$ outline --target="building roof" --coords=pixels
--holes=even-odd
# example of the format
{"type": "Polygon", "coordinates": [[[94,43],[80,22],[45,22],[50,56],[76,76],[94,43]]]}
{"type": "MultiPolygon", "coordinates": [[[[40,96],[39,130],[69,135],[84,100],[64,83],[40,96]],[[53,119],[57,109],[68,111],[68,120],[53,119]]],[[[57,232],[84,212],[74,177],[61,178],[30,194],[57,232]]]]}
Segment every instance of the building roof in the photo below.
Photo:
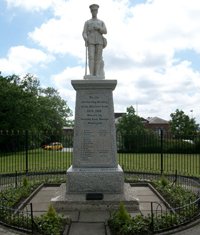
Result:
{"type": "Polygon", "coordinates": [[[157,117],[148,117],[147,119],[150,125],[151,124],[168,124],[169,122],[161,118],[157,117]]]}

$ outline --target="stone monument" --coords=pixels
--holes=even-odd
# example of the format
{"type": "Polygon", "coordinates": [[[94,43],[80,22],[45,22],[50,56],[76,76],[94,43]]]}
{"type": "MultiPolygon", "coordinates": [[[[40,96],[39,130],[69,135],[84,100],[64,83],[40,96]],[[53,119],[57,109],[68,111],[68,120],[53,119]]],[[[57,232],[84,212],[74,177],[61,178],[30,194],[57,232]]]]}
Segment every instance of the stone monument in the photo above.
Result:
{"type": "Polygon", "coordinates": [[[117,84],[117,80],[106,80],[104,73],[102,53],[108,41],[102,36],[108,32],[103,21],[97,19],[98,5],[94,4],[89,7],[93,18],[85,22],[83,33],[83,37],[85,41],[86,51],[86,71],[84,79],[71,81],[73,87],[76,91],[75,123],[74,132],[73,157],[72,165],[67,171],[67,180],[65,197],[64,195],[53,200],[57,210],[74,209],[84,209],[93,208],[101,206],[105,209],[114,208],[118,208],[120,200],[122,201],[132,209],[137,211],[139,202],[128,193],[129,189],[124,185],[124,176],[122,168],[117,164],[117,157],[116,136],[114,114],[113,95],[112,93],[117,84]],[[89,67],[90,75],[87,74],[87,60],[89,60],[89,67]],[[96,200],[102,200],[100,203],[96,200]]]}
{"type": "Polygon", "coordinates": [[[74,129],[73,163],[67,171],[67,193],[88,193],[92,192],[105,193],[123,193],[124,185],[124,181],[123,172],[121,168],[117,163],[116,137],[114,115],[113,98],[112,91],[116,88],[117,80],[105,80],[104,77],[102,57],[102,52],[105,47],[105,39],[102,35],[107,33],[106,27],[103,21],[97,19],[98,5],[94,4],[90,6],[92,15],[92,19],[85,22],[83,33],[83,36],[88,54],[90,76],[85,73],[84,80],[73,80],[72,85],[76,92],[75,126],[74,129]]]}

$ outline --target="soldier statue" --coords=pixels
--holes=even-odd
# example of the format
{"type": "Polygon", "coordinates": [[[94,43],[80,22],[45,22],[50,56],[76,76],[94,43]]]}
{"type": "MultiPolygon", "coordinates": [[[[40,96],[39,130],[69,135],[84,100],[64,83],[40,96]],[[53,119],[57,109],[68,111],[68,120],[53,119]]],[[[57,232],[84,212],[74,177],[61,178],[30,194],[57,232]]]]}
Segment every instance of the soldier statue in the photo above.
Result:
{"type": "MultiPolygon", "coordinates": [[[[99,5],[95,4],[93,4],[89,6],[93,18],[85,22],[84,28],[82,34],[85,41],[86,51],[86,69],[87,67],[87,51],[88,53],[89,66],[90,76],[94,76],[98,79],[103,79],[104,77],[104,64],[102,56],[103,50],[106,47],[107,43],[106,39],[102,36],[108,32],[104,23],[104,22],[98,19],[97,20],[97,16],[99,5]]],[[[86,70],[85,79],[87,76],[87,68],[86,70]]]]}

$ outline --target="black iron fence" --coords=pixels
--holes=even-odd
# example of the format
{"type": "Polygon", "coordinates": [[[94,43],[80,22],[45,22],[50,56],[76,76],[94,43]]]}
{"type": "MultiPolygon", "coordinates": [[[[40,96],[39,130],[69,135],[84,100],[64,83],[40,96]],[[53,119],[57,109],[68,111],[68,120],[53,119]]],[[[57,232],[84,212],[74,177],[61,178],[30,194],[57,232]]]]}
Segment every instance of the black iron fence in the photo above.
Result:
{"type": "MultiPolygon", "coordinates": [[[[126,180],[145,180],[157,178],[162,174],[166,175],[172,184],[178,184],[195,193],[198,199],[186,205],[171,209],[160,206],[153,202],[147,202],[151,204],[149,212],[152,224],[152,230],[159,231],[163,227],[162,223],[168,223],[168,228],[189,221],[200,213],[200,200],[198,196],[200,187],[197,179],[200,175],[200,135],[191,136],[186,139],[175,139],[170,135],[165,134],[161,131],[158,133],[154,133],[143,135],[137,134],[126,136],[117,133],[117,147],[118,161],[125,173],[126,180]],[[166,220],[161,219],[165,216],[166,220]]],[[[0,190],[11,185],[17,188],[22,183],[24,175],[28,176],[32,180],[59,179],[65,179],[65,173],[67,168],[72,164],[73,150],[73,137],[72,133],[33,133],[26,131],[22,132],[12,131],[0,131],[0,190]]],[[[14,209],[7,208],[0,204],[0,222],[6,224],[6,221],[12,221],[11,225],[19,229],[27,229],[27,232],[33,230],[32,208],[15,212],[14,209]]]]}
{"type": "Polygon", "coordinates": [[[65,135],[62,133],[31,133],[27,131],[21,132],[16,132],[0,132],[0,174],[16,174],[25,173],[27,174],[39,172],[57,172],[66,170],[71,164],[72,156],[72,150],[73,140],[72,135],[65,135]]]}
{"type": "Polygon", "coordinates": [[[189,139],[176,139],[169,133],[165,133],[164,134],[162,130],[156,133],[150,133],[143,135],[138,133],[126,136],[118,135],[117,138],[118,152],[119,162],[122,166],[125,171],[132,172],[132,171],[141,172],[175,174],[175,172],[180,175],[199,176],[200,174],[200,135],[195,135],[186,137],[189,139]]]}
{"type": "Polygon", "coordinates": [[[18,210],[8,207],[6,207],[4,206],[2,200],[0,203],[0,224],[8,226],[18,230],[23,231],[28,233],[32,233],[34,225],[33,213],[32,204],[28,204],[23,210],[18,210]]]}
{"type": "Polygon", "coordinates": [[[149,203],[151,207],[151,210],[147,211],[149,212],[148,218],[149,217],[151,221],[150,226],[151,224],[151,230],[155,233],[163,232],[172,228],[174,228],[185,224],[195,220],[195,218],[199,217],[200,213],[200,198],[198,198],[198,199],[188,204],[175,208],[167,208],[157,202],[140,202],[141,206],[144,203],[149,203]]]}
{"type": "MultiPolygon", "coordinates": [[[[197,135],[188,137],[188,139],[175,139],[170,135],[165,134],[161,131],[158,133],[152,133],[144,135],[139,134],[139,133],[126,136],[126,135],[117,134],[117,140],[118,162],[126,172],[141,172],[156,173],[175,174],[176,171],[178,175],[200,176],[200,136],[197,135]]],[[[55,172],[65,171],[72,164],[73,148],[73,135],[68,133],[31,133],[27,131],[21,132],[11,131],[0,131],[0,175],[5,174],[24,174],[55,172]]]]}

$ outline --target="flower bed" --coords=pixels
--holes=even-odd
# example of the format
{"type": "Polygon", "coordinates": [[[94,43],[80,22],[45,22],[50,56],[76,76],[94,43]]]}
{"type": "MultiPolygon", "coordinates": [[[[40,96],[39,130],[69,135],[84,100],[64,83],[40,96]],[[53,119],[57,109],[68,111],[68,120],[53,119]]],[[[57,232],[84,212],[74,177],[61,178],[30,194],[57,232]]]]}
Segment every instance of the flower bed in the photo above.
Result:
{"type": "Polygon", "coordinates": [[[180,186],[175,185],[170,183],[166,178],[162,177],[158,180],[154,180],[152,183],[155,188],[166,200],[171,205],[172,209],[166,209],[165,211],[159,212],[154,209],[151,210],[148,216],[138,215],[132,218],[128,213],[125,208],[123,204],[120,204],[119,210],[113,213],[111,217],[108,222],[111,231],[113,235],[128,235],[135,234],[139,235],[146,234],[153,234],[156,232],[166,230],[180,225],[191,220],[200,213],[200,200],[197,195],[190,191],[180,186]]]}
{"type": "Polygon", "coordinates": [[[33,216],[32,206],[28,203],[23,209],[19,209],[20,205],[22,205],[25,200],[37,189],[42,182],[32,183],[28,182],[27,178],[24,178],[22,185],[16,188],[8,188],[4,190],[0,191],[0,223],[5,224],[23,231],[30,232],[34,231],[38,234],[51,235],[51,234],[58,235],[62,234],[64,230],[66,223],[69,223],[69,219],[65,219],[61,216],[57,214],[51,204],[49,207],[47,213],[40,216],[33,216]]]}

